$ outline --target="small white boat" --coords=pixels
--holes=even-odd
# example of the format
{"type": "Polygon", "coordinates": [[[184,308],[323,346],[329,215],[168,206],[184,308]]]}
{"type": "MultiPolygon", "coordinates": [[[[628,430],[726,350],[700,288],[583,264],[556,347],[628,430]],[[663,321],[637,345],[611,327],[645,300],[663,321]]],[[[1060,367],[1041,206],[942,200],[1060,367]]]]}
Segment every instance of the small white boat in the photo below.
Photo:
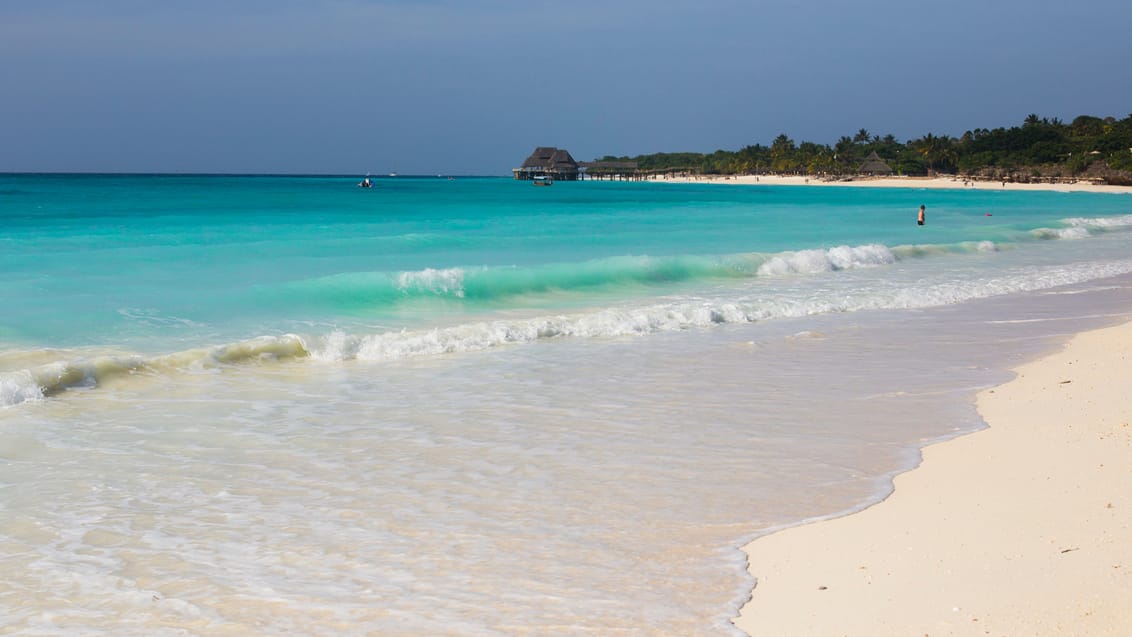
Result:
{"type": "Polygon", "coordinates": [[[548,176],[536,176],[532,178],[532,180],[536,186],[549,186],[553,185],[553,179],[548,176]]]}

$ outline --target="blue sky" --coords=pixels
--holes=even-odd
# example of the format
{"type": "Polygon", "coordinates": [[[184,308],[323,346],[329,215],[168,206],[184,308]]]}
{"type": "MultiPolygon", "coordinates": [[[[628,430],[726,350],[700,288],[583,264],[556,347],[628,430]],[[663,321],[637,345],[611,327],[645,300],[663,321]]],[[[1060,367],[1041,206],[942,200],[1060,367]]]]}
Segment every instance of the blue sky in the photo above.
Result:
{"type": "Polygon", "coordinates": [[[831,143],[862,128],[903,141],[928,133],[958,135],[971,128],[1019,125],[1028,113],[1070,120],[1080,114],[1123,118],[1132,113],[1132,52],[1128,37],[1132,6],[1127,0],[957,0],[945,3],[886,0],[826,1],[623,1],[403,0],[149,1],[0,0],[0,171],[128,171],[151,172],[509,174],[537,144],[565,147],[579,160],[664,151],[733,150],[787,133],[796,141],[831,143]]]}

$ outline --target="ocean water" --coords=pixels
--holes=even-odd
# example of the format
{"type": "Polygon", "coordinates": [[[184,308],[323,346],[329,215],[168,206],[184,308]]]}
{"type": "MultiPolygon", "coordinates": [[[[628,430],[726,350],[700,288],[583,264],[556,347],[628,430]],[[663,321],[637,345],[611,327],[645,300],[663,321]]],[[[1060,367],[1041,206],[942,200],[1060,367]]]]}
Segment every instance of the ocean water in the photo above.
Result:
{"type": "Polygon", "coordinates": [[[426,635],[741,635],[729,622],[753,587],[739,545],[769,530],[865,507],[889,493],[892,475],[916,465],[922,445],[985,426],[973,409],[974,392],[1010,379],[1009,368],[1049,350],[1074,332],[1126,319],[1132,311],[1132,196],[1115,194],[583,182],[540,188],[502,178],[395,178],[358,190],[352,177],[0,175],[0,619],[0,635],[222,635],[335,634],[426,635]],[[927,225],[914,224],[919,204],[927,205],[927,225]]]}

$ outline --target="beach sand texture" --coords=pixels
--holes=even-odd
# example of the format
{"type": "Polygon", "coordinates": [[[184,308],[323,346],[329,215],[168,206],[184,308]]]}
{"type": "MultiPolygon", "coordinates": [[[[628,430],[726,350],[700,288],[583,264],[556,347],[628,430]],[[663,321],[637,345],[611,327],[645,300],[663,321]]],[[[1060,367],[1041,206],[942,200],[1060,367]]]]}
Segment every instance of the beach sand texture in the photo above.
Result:
{"type": "Polygon", "coordinates": [[[745,547],[757,586],[735,623],[754,637],[848,636],[852,637],[976,635],[1011,636],[1132,636],[1132,361],[1132,327],[1132,323],[1078,335],[1061,352],[1018,368],[1016,380],[978,396],[978,408],[991,427],[924,449],[921,466],[896,478],[894,493],[884,501],[857,514],[798,527],[758,539],[745,547]]]}
{"type": "Polygon", "coordinates": [[[715,183],[735,185],[806,185],[810,186],[947,189],[1074,192],[1091,192],[1121,194],[1132,194],[1132,187],[1096,184],[1084,180],[1076,183],[1022,183],[990,181],[966,181],[955,176],[932,177],[857,177],[850,181],[827,181],[815,177],[768,175],[737,175],[726,176],[676,177],[664,180],[674,183],[715,183]]]}

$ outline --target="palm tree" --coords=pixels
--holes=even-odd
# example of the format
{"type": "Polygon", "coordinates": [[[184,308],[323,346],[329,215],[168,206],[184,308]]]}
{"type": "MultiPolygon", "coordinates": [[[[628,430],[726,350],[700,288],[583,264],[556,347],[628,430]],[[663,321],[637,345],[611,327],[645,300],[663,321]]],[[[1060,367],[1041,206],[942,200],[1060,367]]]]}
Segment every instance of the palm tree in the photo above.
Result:
{"type": "Polygon", "coordinates": [[[959,157],[957,144],[957,140],[948,136],[940,136],[940,147],[937,152],[936,159],[953,168],[957,168],[959,157]]]}
{"type": "Polygon", "coordinates": [[[958,151],[955,139],[948,136],[936,136],[930,133],[920,139],[909,142],[912,148],[922,155],[928,166],[928,172],[929,176],[933,175],[935,167],[940,162],[953,166],[958,163],[958,151]]]}
{"type": "Polygon", "coordinates": [[[943,147],[943,140],[935,135],[928,133],[922,138],[911,143],[912,147],[920,154],[921,154],[928,165],[928,176],[934,175],[934,166],[935,162],[939,157],[940,152],[943,147]]]}
{"type": "Polygon", "coordinates": [[[796,149],[795,142],[784,134],[780,134],[773,142],[770,149],[770,153],[772,162],[772,170],[779,172],[785,172],[792,171],[795,165],[794,156],[796,149]]]}

